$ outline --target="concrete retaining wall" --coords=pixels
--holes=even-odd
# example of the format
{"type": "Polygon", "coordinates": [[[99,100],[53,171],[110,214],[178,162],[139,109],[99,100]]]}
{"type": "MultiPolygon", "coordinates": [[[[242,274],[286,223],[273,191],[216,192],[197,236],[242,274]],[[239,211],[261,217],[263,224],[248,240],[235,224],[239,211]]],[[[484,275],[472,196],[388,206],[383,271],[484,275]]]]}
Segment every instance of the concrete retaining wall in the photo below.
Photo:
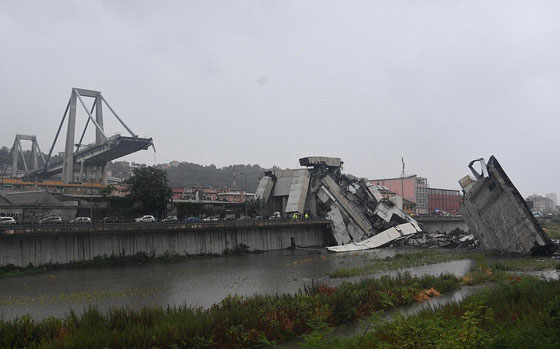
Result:
{"type": "Polygon", "coordinates": [[[48,263],[65,263],[91,260],[97,256],[130,256],[140,252],[159,255],[167,251],[183,255],[210,254],[221,254],[228,249],[233,250],[245,244],[250,251],[259,250],[265,251],[289,248],[294,241],[296,246],[304,247],[324,245],[328,237],[328,221],[312,221],[292,222],[261,222],[245,224],[202,224],[165,226],[161,224],[98,226],[89,227],[43,228],[22,231],[14,230],[12,234],[0,234],[0,266],[11,264],[18,266],[26,266],[31,263],[36,266],[48,263]]]}

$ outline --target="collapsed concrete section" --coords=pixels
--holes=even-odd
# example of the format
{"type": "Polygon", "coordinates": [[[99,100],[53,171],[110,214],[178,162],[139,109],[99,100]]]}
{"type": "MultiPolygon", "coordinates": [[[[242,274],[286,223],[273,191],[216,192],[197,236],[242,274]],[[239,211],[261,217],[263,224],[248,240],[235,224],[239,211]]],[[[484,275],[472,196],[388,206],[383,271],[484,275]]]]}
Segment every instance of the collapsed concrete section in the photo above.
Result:
{"type": "Polygon", "coordinates": [[[517,253],[539,255],[549,255],[555,252],[558,248],[546,235],[538,222],[530,211],[526,203],[504,171],[495,157],[491,156],[487,165],[483,158],[471,161],[469,167],[475,178],[468,175],[462,178],[459,182],[464,192],[464,198],[461,208],[461,213],[470,230],[480,242],[481,247],[485,248],[517,253]],[[480,173],[474,169],[473,165],[479,161],[481,167],[480,173]]]}
{"type": "Polygon", "coordinates": [[[260,181],[256,193],[256,199],[260,199],[264,205],[264,214],[270,215],[276,212],[290,215],[297,214],[302,215],[306,213],[314,217],[321,217],[331,220],[333,237],[339,247],[345,245],[343,249],[332,247],[331,251],[349,251],[380,247],[396,239],[421,231],[417,223],[392,202],[382,196],[375,186],[368,185],[365,180],[342,174],[341,168],[343,163],[340,158],[324,157],[314,157],[300,158],[300,165],[306,167],[302,169],[278,170],[268,171],[260,181]]]}

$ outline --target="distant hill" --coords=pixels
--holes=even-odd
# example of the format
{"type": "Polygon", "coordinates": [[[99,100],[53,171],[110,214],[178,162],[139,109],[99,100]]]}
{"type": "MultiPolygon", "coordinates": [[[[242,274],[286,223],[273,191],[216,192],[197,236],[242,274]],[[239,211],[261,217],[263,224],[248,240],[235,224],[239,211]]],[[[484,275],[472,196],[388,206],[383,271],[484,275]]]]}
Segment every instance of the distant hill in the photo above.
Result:
{"type": "MultiPolygon", "coordinates": [[[[236,178],[236,185],[237,189],[245,189],[245,181],[246,179],[247,190],[251,192],[255,191],[259,180],[268,169],[263,168],[258,165],[247,165],[239,164],[218,168],[214,165],[205,166],[193,163],[174,161],[168,164],[160,164],[156,167],[164,169],[167,173],[170,186],[189,188],[195,186],[208,186],[216,188],[229,187],[233,187],[234,173],[236,178]]],[[[112,176],[124,179],[128,178],[132,172],[132,168],[126,161],[117,161],[108,165],[112,176]]]]}
{"type": "Polygon", "coordinates": [[[246,165],[240,164],[219,168],[214,165],[204,166],[192,163],[182,162],[166,169],[168,176],[169,182],[171,186],[186,187],[190,187],[200,185],[216,187],[232,187],[234,178],[233,174],[236,173],[236,185],[238,189],[245,189],[245,181],[246,179],[247,190],[251,192],[255,192],[259,179],[263,176],[265,171],[269,170],[257,165],[246,165]]]}
{"type": "MultiPolygon", "coordinates": [[[[245,189],[245,179],[247,186],[247,191],[255,192],[259,180],[268,169],[263,168],[258,165],[247,165],[239,164],[218,168],[214,165],[205,166],[187,162],[180,162],[174,161],[169,164],[161,164],[156,166],[167,171],[169,182],[171,186],[180,187],[209,186],[219,188],[227,186],[232,188],[234,178],[233,174],[236,173],[237,189],[245,189]]],[[[124,161],[109,162],[109,169],[113,177],[127,179],[132,172],[132,168],[128,162],[124,161]]],[[[0,147],[0,175],[7,166],[11,166],[10,148],[4,147],[0,147]]],[[[23,153],[29,167],[31,161],[31,152],[28,150],[23,153]]],[[[18,166],[23,170],[23,162],[20,157],[18,166]]],[[[58,160],[58,156],[53,156],[54,161],[58,160]]]]}

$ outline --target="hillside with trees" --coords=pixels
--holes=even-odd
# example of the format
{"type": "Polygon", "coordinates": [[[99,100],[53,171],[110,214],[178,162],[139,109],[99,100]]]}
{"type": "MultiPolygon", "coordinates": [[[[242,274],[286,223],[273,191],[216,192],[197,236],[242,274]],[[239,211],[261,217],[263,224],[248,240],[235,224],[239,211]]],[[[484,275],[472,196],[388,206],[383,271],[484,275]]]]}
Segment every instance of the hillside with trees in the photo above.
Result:
{"type": "Polygon", "coordinates": [[[181,187],[203,186],[222,187],[232,187],[235,173],[236,183],[237,189],[245,189],[245,180],[248,192],[255,192],[259,180],[268,169],[263,168],[258,165],[244,165],[240,164],[219,168],[214,165],[204,166],[192,163],[183,162],[175,166],[170,167],[166,169],[170,185],[181,187]]]}
{"type": "MultiPolygon", "coordinates": [[[[9,165],[11,169],[12,161],[11,147],[2,146],[0,149],[0,174],[4,173],[9,165]]],[[[31,168],[32,161],[31,154],[31,150],[24,150],[23,153],[27,166],[31,168]]],[[[62,159],[59,155],[51,154],[51,163],[58,161],[62,159]]],[[[21,154],[18,159],[18,168],[23,171],[24,165],[22,157],[21,158],[21,154]]],[[[44,164],[39,156],[39,166],[43,166],[44,164]]],[[[43,156],[46,160],[48,154],[43,153],[43,156]]]]}
{"type": "MultiPolygon", "coordinates": [[[[206,166],[188,162],[173,162],[170,164],[162,164],[155,166],[166,171],[170,186],[175,187],[212,186],[216,188],[227,187],[233,188],[234,176],[235,173],[237,189],[245,189],[245,180],[246,182],[247,190],[251,192],[255,191],[259,180],[264,174],[264,172],[268,170],[256,164],[252,165],[237,164],[219,168],[214,165],[208,165],[206,166]]],[[[132,173],[134,167],[125,161],[116,161],[109,163],[109,169],[111,172],[111,176],[127,180],[132,173]]],[[[11,158],[10,148],[4,146],[0,148],[0,175],[12,163],[11,158]]],[[[24,150],[24,156],[29,167],[31,163],[31,150],[24,150]]],[[[24,168],[21,156],[18,165],[21,170],[24,168]]],[[[55,161],[59,160],[58,155],[53,155],[51,161],[55,161]]],[[[40,159],[40,166],[43,165],[40,159]]],[[[48,155],[44,154],[45,159],[48,155]]],[[[273,167],[274,170],[279,167],[273,167]]]]}
{"type": "MultiPolygon", "coordinates": [[[[264,174],[268,170],[256,164],[252,165],[237,164],[219,168],[214,165],[208,165],[206,166],[188,162],[177,162],[175,161],[169,164],[160,164],[155,166],[166,171],[170,187],[183,187],[188,188],[198,186],[207,186],[217,188],[228,187],[233,188],[234,174],[236,181],[236,189],[244,190],[246,181],[247,190],[251,192],[255,191],[259,180],[264,174]]],[[[129,178],[133,168],[126,161],[117,161],[108,165],[112,176],[124,179],[129,178]]],[[[279,167],[273,167],[274,170],[279,167]]]]}

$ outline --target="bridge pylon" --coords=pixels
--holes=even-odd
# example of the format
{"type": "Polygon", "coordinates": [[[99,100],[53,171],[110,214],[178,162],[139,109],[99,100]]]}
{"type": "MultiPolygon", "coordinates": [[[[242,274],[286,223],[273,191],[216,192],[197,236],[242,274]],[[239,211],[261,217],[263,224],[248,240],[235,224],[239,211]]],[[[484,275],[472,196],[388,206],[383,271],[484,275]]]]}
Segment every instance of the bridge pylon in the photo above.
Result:
{"type": "Polygon", "coordinates": [[[18,167],[18,163],[21,154],[22,161],[24,166],[24,169],[26,176],[30,171],[39,169],[39,156],[45,164],[45,160],[42,153],[41,153],[39,145],[37,141],[37,137],[33,135],[28,135],[16,134],[11,152],[12,164],[12,177],[14,178],[18,177],[19,168],[18,167]],[[29,168],[26,161],[21,143],[22,139],[24,141],[29,141],[32,143],[31,152],[31,163],[29,168]]]}
{"type": "MultiPolygon", "coordinates": [[[[67,183],[93,181],[107,184],[107,162],[115,158],[125,155],[126,150],[121,154],[113,149],[125,138],[127,143],[133,143],[136,139],[141,144],[139,149],[145,149],[152,144],[151,138],[147,139],[140,138],[129,128],[108,103],[99,91],[76,88],[73,88],[65,111],[47,158],[43,173],[54,173],[53,168],[60,170],[60,164],[49,164],[52,153],[66,118],[68,118],[64,155],[62,162],[62,182],[67,183]],[[107,137],[104,130],[103,103],[130,134],[130,137],[107,137]],[[76,121],[76,110],[79,103],[86,112],[88,118],[78,143],[75,143],[76,121]],[[90,123],[95,126],[95,144],[82,144],[85,134],[90,123]],[[84,101],[85,97],[94,99],[93,105],[88,109],[84,101]],[[114,154],[112,159],[102,153],[110,153],[112,150],[114,154]],[[75,175],[79,167],[79,176],[75,175]]],[[[129,147],[129,153],[139,150],[138,145],[129,147]]]]}

